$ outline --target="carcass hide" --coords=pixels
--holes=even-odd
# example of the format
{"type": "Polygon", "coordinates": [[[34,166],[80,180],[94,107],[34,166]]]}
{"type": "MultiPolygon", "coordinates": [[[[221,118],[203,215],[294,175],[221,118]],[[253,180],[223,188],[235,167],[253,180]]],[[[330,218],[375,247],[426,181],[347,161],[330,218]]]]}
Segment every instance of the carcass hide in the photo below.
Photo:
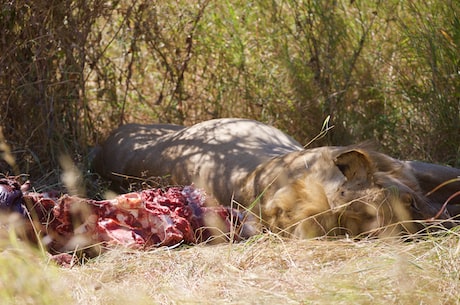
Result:
{"type": "Polygon", "coordinates": [[[82,249],[96,245],[105,246],[121,245],[132,248],[143,249],[159,246],[173,246],[183,243],[191,244],[209,241],[222,240],[238,240],[250,234],[247,225],[242,226],[243,215],[234,209],[226,207],[204,207],[205,195],[203,191],[192,186],[176,187],[171,187],[164,189],[151,189],[119,195],[113,199],[100,201],[65,195],[58,197],[49,193],[22,193],[18,183],[11,179],[1,179],[0,184],[0,205],[4,210],[19,211],[24,214],[29,213],[36,226],[36,232],[42,232],[42,241],[52,253],[69,252],[82,249]]]}

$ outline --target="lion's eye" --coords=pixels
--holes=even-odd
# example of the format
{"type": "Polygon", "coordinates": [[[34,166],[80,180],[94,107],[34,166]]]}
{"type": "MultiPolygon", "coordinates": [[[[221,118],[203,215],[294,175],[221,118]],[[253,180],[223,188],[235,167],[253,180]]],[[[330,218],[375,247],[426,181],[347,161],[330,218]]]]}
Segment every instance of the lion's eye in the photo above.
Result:
{"type": "Polygon", "coordinates": [[[411,194],[406,194],[408,193],[404,194],[401,197],[402,202],[409,207],[414,209],[418,211],[419,209],[414,198],[411,194]]]}
{"type": "Polygon", "coordinates": [[[406,193],[407,194],[402,194],[401,197],[401,199],[404,203],[409,205],[412,204],[413,199],[411,195],[406,193]]]}
{"type": "Polygon", "coordinates": [[[414,200],[413,201],[413,197],[410,194],[406,193],[405,193],[400,196],[401,201],[406,205],[410,206],[412,205],[414,200]]]}

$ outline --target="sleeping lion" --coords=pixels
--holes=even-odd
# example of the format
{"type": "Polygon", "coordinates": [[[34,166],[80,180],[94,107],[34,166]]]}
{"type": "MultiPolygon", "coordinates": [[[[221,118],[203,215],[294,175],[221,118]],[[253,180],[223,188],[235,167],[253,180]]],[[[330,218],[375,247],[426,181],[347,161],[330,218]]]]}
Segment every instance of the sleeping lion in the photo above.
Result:
{"type": "Polygon", "coordinates": [[[203,189],[220,204],[244,207],[252,221],[257,220],[260,226],[287,236],[307,238],[325,235],[344,236],[384,236],[418,232],[427,220],[449,218],[448,214],[441,209],[443,202],[436,202],[424,195],[430,190],[422,189],[416,176],[421,176],[421,171],[413,170],[414,164],[395,159],[362,146],[305,148],[294,139],[277,129],[259,122],[246,119],[227,118],[210,120],[188,127],[162,124],[154,125],[128,124],[115,129],[98,151],[93,162],[93,167],[95,171],[118,186],[124,185],[127,177],[147,178],[157,176],[168,176],[173,184],[183,185],[194,184],[203,189]]]}

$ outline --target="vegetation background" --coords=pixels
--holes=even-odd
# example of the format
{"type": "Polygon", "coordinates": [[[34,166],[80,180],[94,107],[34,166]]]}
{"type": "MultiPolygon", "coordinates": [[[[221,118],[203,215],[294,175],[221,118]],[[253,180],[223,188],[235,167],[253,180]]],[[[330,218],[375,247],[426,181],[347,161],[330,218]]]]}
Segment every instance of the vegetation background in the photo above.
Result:
{"type": "MultiPolygon", "coordinates": [[[[274,125],[306,144],[319,133],[327,116],[334,128],[323,138],[311,145],[348,144],[372,139],[384,151],[397,158],[426,160],[460,167],[460,2],[456,0],[329,0],[111,0],[0,0],[0,172],[7,174],[29,174],[35,188],[53,188],[69,177],[61,172],[88,173],[90,148],[98,145],[113,128],[128,122],[168,122],[189,125],[206,119],[231,116],[252,118],[274,125]]],[[[60,268],[49,262],[47,254],[20,244],[13,233],[3,228],[10,220],[0,220],[0,299],[2,304],[241,304],[422,304],[460,304],[460,236],[456,228],[410,242],[395,240],[283,240],[272,234],[257,236],[244,243],[212,246],[181,247],[181,251],[162,248],[150,251],[113,250],[85,264],[68,269],[60,268]]]]}
{"type": "Polygon", "coordinates": [[[369,1],[260,0],[246,1],[181,0],[169,1],[134,0],[35,0],[0,0],[0,122],[4,142],[8,143],[17,162],[0,168],[15,174],[29,173],[32,179],[49,183],[59,180],[59,161],[62,154],[68,155],[85,171],[89,149],[101,142],[111,129],[127,122],[192,124],[207,119],[232,116],[252,118],[278,127],[306,144],[319,132],[326,117],[331,116],[330,124],[335,126],[328,136],[312,145],[334,144],[338,146],[372,139],[384,151],[398,158],[418,159],[460,166],[460,3],[456,1],[377,0],[369,1]]]}

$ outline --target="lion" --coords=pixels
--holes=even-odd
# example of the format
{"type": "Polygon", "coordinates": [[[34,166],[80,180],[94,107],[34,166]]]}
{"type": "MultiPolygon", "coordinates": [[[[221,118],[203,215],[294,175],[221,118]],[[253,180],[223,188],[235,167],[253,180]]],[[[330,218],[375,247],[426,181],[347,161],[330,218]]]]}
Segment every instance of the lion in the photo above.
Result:
{"type": "Polygon", "coordinates": [[[193,184],[203,189],[220,204],[244,206],[251,219],[257,219],[262,227],[289,237],[309,238],[326,235],[371,236],[382,236],[395,235],[405,232],[413,233],[421,229],[423,220],[437,216],[441,219],[449,218],[446,213],[439,213],[424,194],[416,178],[405,163],[362,146],[304,148],[300,143],[276,128],[248,119],[227,118],[205,121],[189,127],[174,125],[124,125],[112,133],[96,155],[93,168],[103,177],[112,180],[117,185],[122,185],[125,177],[169,176],[171,183],[180,185],[193,184]]]}
{"type": "Polygon", "coordinates": [[[458,217],[460,213],[460,169],[452,167],[429,163],[418,161],[405,161],[406,166],[408,167],[415,177],[424,193],[439,210],[447,202],[447,209],[450,215],[458,217]]]}

